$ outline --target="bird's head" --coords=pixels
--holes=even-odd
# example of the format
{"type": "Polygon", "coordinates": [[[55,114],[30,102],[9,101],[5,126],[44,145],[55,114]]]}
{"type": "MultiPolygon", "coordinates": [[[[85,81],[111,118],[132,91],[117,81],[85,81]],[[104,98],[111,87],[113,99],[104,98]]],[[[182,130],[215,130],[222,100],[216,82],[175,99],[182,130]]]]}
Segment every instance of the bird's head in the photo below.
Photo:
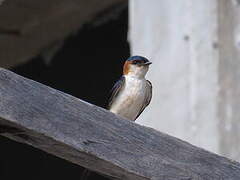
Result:
{"type": "Polygon", "coordinates": [[[147,58],[140,56],[133,56],[129,58],[125,61],[125,62],[123,70],[123,74],[126,75],[133,76],[131,77],[140,78],[138,79],[144,78],[148,70],[150,64],[152,64],[147,58]]]}

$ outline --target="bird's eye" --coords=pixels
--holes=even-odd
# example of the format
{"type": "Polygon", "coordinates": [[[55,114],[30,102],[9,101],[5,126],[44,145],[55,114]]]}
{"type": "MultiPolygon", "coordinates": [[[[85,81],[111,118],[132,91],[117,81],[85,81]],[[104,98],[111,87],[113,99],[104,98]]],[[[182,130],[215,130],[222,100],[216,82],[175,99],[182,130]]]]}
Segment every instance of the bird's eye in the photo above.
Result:
{"type": "Polygon", "coordinates": [[[135,60],[131,63],[133,64],[137,64],[140,63],[136,60],[135,60]]]}

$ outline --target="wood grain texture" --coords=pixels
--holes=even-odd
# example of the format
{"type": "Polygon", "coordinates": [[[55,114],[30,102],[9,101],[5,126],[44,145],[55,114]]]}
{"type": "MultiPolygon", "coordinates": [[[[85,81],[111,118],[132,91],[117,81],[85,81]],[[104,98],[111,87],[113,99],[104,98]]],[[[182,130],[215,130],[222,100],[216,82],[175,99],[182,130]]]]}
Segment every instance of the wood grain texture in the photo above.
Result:
{"type": "Polygon", "coordinates": [[[144,127],[116,116],[108,111],[46,86],[15,74],[7,70],[0,69],[0,134],[17,141],[28,144],[52,154],[70,161],[92,170],[117,179],[132,180],[148,180],[146,179],[158,180],[240,180],[240,164],[238,163],[196,147],[171,136],[164,134],[150,128],[144,127]]]}

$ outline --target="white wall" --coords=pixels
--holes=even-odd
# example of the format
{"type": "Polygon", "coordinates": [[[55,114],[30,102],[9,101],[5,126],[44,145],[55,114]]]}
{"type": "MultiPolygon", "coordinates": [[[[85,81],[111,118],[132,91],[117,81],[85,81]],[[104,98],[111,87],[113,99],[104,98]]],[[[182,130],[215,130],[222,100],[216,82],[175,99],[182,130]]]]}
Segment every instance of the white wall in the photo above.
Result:
{"type": "MultiPolygon", "coordinates": [[[[226,4],[230,4],[235,8],[239,8],[236,0],[234,6],[233,1],[221,0],[203,0],[199,1],[193,0],[184,1],[168,0],[130,0],[130,16],[129,39],[131,46],[132,55],[143,55],[150,59],[153,63],[147,77],[153,83],[153,98],[151,104],[144,112],[137,121],[138,123],[149,126],[180,138],[214,152],[223,154],[236,159],[240,159],[240,155],[235,157],[228,151],[222,152],[223,143],[222,138],[224,138],[220,126],[221,121],[219,117],[222,106],[219,102],[221,98],[219,94],[221,90],[222,84],[220,68],[222,62],[220,57],[222,50],[220,39],[220,34],[221,26],[225,27],[225,22],[220,20],[220,16],[226,17],[225,13],[229,13],[229,9],[225,12],[220,8],[225,8],[226,4]]],[[[240,62],[240,56],[238,56],[239,64],[240,62]]],[[[222,65],[223,69],[227,65],[222,65]]]]}

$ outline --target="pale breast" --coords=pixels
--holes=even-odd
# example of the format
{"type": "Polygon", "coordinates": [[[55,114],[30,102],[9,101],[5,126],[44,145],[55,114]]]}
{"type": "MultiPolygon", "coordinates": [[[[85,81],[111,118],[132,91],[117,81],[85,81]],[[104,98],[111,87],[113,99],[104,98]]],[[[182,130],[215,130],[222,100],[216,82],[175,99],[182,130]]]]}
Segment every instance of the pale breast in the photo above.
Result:
{"type": "Polygon", "coordinates": [[[113,103],[111,108],[110,111],[131,120],[135,120],[136,117],[140,111],[145,99],[146,87],[146,80],[144,79],[138,79],[129,77],[125,77],[125,84],[122,90],[119,94],[115,101],[113,103]]]}

